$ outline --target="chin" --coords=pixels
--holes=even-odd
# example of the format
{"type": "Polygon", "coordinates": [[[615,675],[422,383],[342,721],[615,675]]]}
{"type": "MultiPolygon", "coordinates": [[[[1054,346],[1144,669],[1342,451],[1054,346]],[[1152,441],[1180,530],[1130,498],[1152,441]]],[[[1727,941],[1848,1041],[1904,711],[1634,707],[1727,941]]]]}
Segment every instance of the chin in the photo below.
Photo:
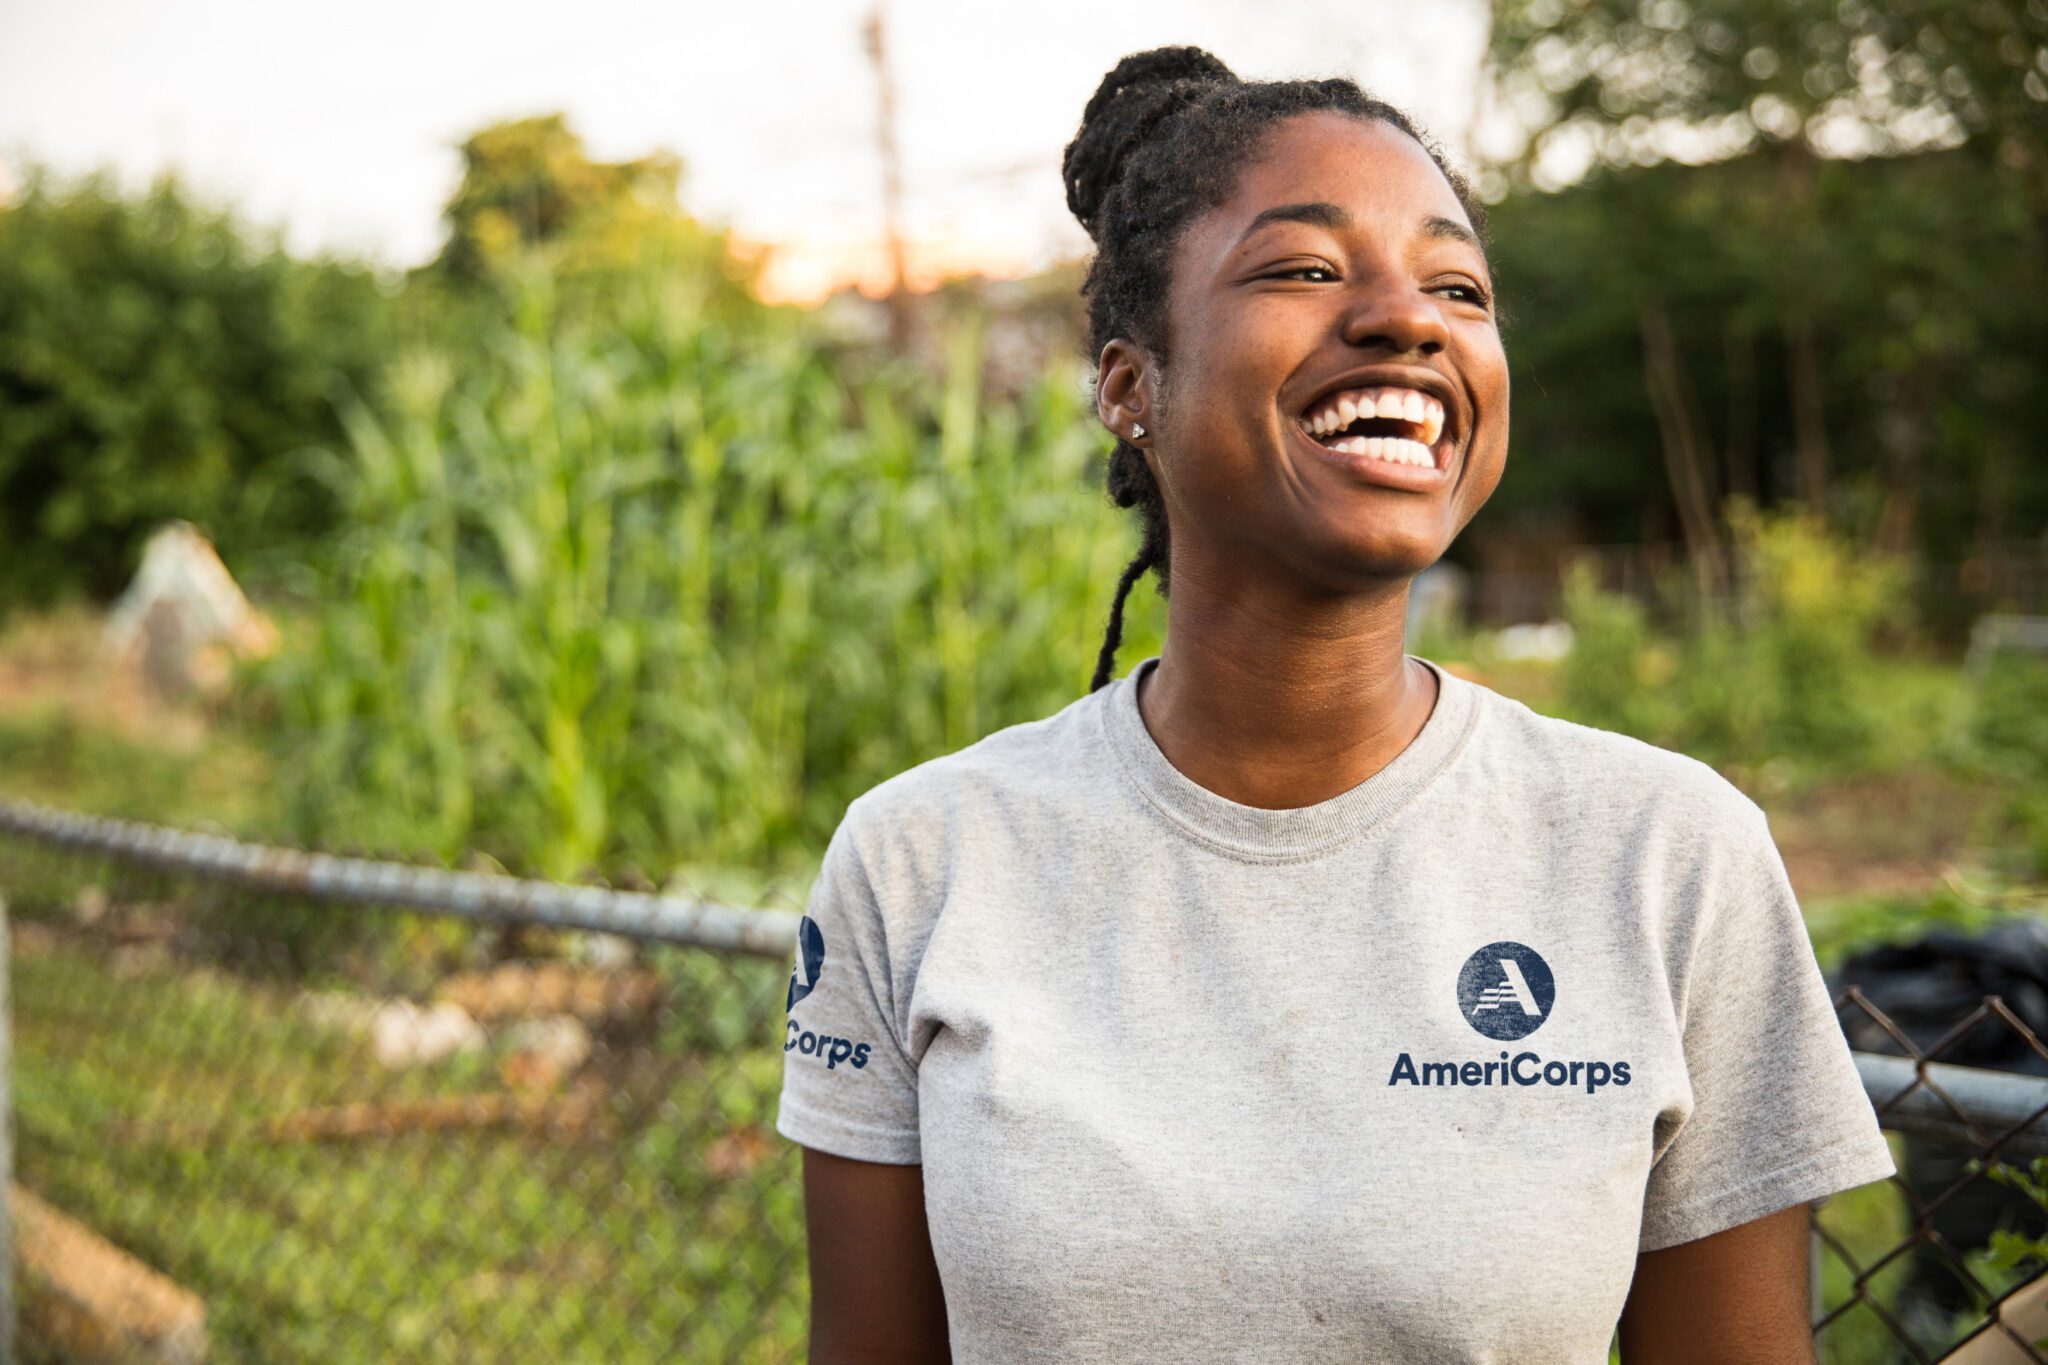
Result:
{"type": "Polygon", "coordinates": [[[1346,587],[1382,587],[1389,578],[1410,579],[1439,561],[1448,548],[1448,540],[1433,537],[1421,538],[1375,537],[1364,541],[1355,539],[1329,547],[1318,557],[1322,570],[1317,576],[1346,587]]]}

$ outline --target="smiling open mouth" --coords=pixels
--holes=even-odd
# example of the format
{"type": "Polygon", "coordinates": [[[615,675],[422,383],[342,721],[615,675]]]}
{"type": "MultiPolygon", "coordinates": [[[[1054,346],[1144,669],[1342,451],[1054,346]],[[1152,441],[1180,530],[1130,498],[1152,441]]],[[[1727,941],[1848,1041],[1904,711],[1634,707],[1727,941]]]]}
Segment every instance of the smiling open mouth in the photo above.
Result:
{"type": "Polygon", "coordinates": [[[1310,438],[1332,451],[1425,468],[1436,467],[1435,445],[1444,430],[1445,414],[1442,403],[1433,396],[1406,387],[1379,387],[1345,391],[1320,399],[1312,409],[1295,420],[1310,438]]]}

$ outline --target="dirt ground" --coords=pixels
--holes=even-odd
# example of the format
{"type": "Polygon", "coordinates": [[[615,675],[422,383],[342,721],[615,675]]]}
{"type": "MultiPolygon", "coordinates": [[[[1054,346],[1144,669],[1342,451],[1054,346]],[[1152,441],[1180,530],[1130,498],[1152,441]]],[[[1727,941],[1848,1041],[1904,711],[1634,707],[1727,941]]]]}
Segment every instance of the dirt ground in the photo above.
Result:
{"type": "Polygon", "coordinates": [[[1848,895],[1880,895],[1924,891],[1940,881],[1945,870],[1977,861],[1972,839],[1984,814],[1985,795],[1978,788],[1956,777],[1932,770],[1859,777],[1799,795],[1763,800],[1790,879],[1802,902],[1848,895]]]}
{"type": "Polygon", "coordinates": [[[83,608],[70,608],[43,616],[16,616],[0,632],[0,722],[23,722],[60,717],[132,740],[189,752],[207,742],[212,707],[199,698],[169,699],[154,695],[135,668],[116,667],[101,648],[102,616],[83,608]]]}

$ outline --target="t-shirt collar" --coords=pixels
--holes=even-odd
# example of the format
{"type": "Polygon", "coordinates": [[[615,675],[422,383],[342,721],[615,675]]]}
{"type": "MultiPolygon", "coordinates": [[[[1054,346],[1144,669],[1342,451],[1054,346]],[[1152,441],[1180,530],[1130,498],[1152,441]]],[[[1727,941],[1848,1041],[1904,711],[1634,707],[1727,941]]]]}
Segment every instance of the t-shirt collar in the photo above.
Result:
{"type": "Polygon", "coordinates": [[[1438,696],[1430,716],[1413,741],[1384,767],[1363,782],[1327,800],[1303,807],[1268,809],[1239,804],[1200,785],[1171,764],[1147,729],[1137,703],[1138,682],[1160,660],[1156,655],[1140,661],[1102,690],[1098,712],[1105,741],[1116,753],[1120,766],[1153,805],[1192,835],[1231,854],[1261,861],[1297,858],[1326,850],[1370,830],[1424,789],[1459,753],[1478,715],[1477,686],[1416,655],[1438,678],[1438,696]]]}

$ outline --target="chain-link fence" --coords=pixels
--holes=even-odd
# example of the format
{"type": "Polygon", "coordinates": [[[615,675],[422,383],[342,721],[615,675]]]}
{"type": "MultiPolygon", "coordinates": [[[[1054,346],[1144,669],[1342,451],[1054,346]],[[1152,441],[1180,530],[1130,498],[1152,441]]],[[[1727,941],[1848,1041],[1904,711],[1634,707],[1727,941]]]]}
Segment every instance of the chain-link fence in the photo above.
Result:
{"type": "MultiPolygon", "coordinates": [[[[759,910],[699,898],[557,885],[267,850],[0,801],[0,890],[10,906],[20,1359],[87,1359],[127,1343],[145,1359],[276,1362],[801,1360],[806,1314],[799,1162],[773,1131],[788,958],[804,887],[776,887],[759,910]]],[[[1869,1092],[1899,1156],[1900,1176],[1832,1199],[1813,1216],[1815,1338],[1827,1362],[1989,1361],[2047,1359],[2048,1319],[2048,1167],[2048,1048],[1998,999],[1939,1026],[1847,989],[1839,1004],[1869,1092]],[[2040,1059],[2042,1077],[1968,1067],[1992,1033],[2040,1059]]]]}
{"type": "Polygon", "coordinates": [[[781,889],[778,907],[748,911],[693,899],[308,857],[0,804],[0,891],[9,901],[22,1360],[89,1358],[117,1338],[145,1346],[142,1358],[223,1362],[799,1361],[807,1312],[798,1160],[771,1128],[782,1066],[780,1025],[801,887],[781,889]]]}
{"type": "Polygon", "coordinates": [[[1988,996],[1957,1018],[1948,991],[1899,992],[1888,1012],[1853,984],[1838,997],[1837,1008],[1871,1101],[1893,1144],[1897,1176],[1832,1199],[1813,1215],[1815,1333],[1823,1359],[1877,1363],[1951,1361],[1965,1365],[2048,1359],[2048,1206],[2048,1048],[2014,1008],[1998,996],[1988,996]],[[1997,1057],[2008,1070],[1956,1064],[1997,1057]]]}

